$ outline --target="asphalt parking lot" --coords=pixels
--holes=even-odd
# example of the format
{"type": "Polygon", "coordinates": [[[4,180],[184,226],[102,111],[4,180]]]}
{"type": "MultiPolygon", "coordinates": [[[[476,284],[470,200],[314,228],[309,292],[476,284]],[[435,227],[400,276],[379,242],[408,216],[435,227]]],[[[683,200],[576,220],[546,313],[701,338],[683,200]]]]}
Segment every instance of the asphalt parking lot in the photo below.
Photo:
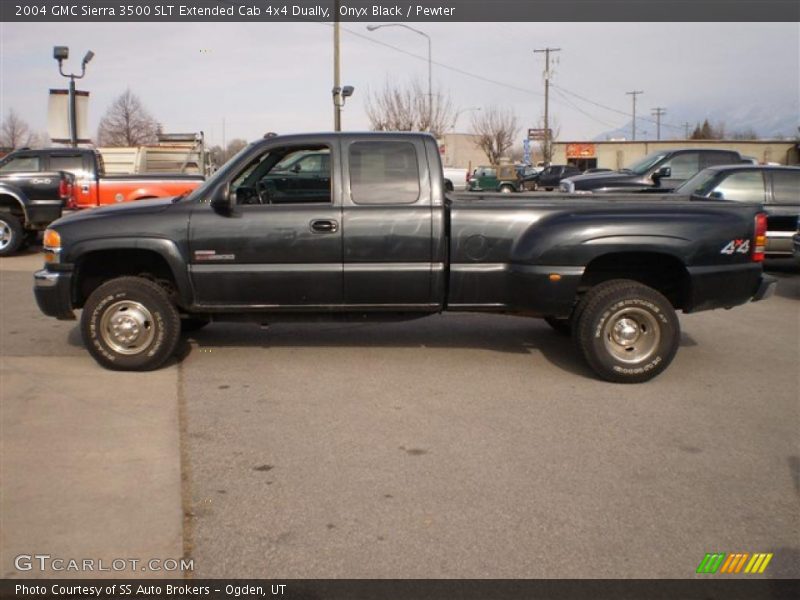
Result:
{"type": "Polygon", "coordinates": [[[653,382],[628,387],[598,381],[578,359],[570,343],[539,321],[500,316],[448,314],[400,324],[281,324],[265,329],[250,325],[214,324],[186,339],[182,360],[150,375],[105,372],[83,351],[76,325],[41,317],[32,300],[31,275],[41,260],[32,252],[0,261],[1,485],[0,563],[4,577],[27,576],[15,570],[12,558],[22,552],[74,556],[193,557],[195,577],[373,577],[432,578],[691,577],[706,552],[774,552],[766,577],[800,577],[800,272],[788,262],[769,264],[781,281],[775,298],[736,309],[681,316],[683,344],[673,365],[653,382]]]}

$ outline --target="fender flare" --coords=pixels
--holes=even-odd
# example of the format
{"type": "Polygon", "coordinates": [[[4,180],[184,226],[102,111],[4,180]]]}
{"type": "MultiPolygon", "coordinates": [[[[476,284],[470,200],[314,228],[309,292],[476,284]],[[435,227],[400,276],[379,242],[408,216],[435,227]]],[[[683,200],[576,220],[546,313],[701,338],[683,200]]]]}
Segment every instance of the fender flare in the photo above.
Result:
{"type": "Polygon", "coordinates": [[[106,238],[82,241],[69,248],[68,254],[64,257],[67,262],[78,262],[80,258],[89,253],[104,250],[146,250],[154,252],[164,259],[172,274],[181,305],[188,306],[192,304],[194,295],[188,273],[187,262],[181,253],[176,243],[168,239],[156,238],[118,237],[120,238],[106,238]]]}
{"type": "Polygon", "coordinates": [[[0,183],[0,197],[7,196],[18,203],[23,212],[26,224],[29,220],[29,216],[27,204],[28,203],[27,198],[21,191],[14,186],[4,183],[0,183]]]}

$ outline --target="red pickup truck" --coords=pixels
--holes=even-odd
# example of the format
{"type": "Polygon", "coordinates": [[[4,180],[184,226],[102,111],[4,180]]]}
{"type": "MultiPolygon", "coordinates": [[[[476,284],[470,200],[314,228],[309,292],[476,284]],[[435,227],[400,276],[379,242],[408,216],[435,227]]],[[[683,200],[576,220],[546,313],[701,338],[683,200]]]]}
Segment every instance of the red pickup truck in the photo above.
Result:
{"type": "Polygon", "coordinates": [[[94,149],[63,147],[65,148],[22,149],[9,154],[0,161],[0,173],[27,172],[62,171],[72,173],[75,177],[74,193],[67,204],[67,208],[87,208],[136,200],[176,196],[195,189],[205,180],[201,175],[123,175],[107,176],[104,171],[102,157],[94,149]]]}

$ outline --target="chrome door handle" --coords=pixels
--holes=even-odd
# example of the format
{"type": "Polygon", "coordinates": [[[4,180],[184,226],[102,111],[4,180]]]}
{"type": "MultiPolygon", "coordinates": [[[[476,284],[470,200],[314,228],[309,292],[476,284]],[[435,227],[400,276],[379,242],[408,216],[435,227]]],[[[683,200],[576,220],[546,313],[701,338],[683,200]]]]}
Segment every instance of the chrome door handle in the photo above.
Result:
{"type": "Polygon", "coordinates": [[[311,221],[310,226],[313,231],[319,233],[334,233],[338,231],[338,222],[334,220],[321,219],[311,221]]]}

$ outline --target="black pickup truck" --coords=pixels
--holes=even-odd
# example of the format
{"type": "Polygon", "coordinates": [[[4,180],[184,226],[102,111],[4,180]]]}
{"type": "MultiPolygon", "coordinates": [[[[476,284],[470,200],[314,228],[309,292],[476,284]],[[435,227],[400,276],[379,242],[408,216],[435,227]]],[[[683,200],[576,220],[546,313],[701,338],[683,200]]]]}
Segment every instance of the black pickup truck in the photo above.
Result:
{"type": "Polygon", "coordinates": [[[670,191],[705,168],[716,165],[743,163],[743,159],[738,152],[728,150],[707,148],[686,148],[677,150],[665,150],[653,152],[631,165],[618,171],[603,172],[572,176],[562,180],[558,189],[565,193],[580,192],[586,193],[607,192],[670,191]]]}
{"type": "Polygon", "coordinates": [[[52,172],[21,172],[0,174],[0,256],[10,255],[34,240],[40,231],[44,230],[50,223],[61,217],[63,207],[73,192],[74,177],[67,172],[56,171],[52,172]]]}
{"type": "Polygon", "coordinates": [[[436,140],[426,134],[354,133],[271,137],[244,148],[198,190],[182,197],[103,208],[59,219],[45,234],[45,268],[34,275],[35,296],[43,313],[62,319],[74,318],[73,309],[82,308],[81,331],[90,354],[104,367],[123,370],[156,369],[174,353],[181,330],[197,328],[212,320],[250,319],[261,323],[283,319],[358,318],[392,319],[423,316],[447,310],[496,312],[546,318],[556,329],[571,330],[581,354],[601,377],[614,382],[644,382],[664,370],[677,352],[680,335],[676,309],[688,312],[734,306],[769,296],[776,282],[761,273],[766,219],[759,206],[708,201],[663,201],[626,197],[537,199],[495,194],[446,194],[436,140]],[[288,186],[276,195],[270,170],[296,153],[323,150],[330,154],[330,184],[312,191],[303,187],[294,199],[288,186]]]}

